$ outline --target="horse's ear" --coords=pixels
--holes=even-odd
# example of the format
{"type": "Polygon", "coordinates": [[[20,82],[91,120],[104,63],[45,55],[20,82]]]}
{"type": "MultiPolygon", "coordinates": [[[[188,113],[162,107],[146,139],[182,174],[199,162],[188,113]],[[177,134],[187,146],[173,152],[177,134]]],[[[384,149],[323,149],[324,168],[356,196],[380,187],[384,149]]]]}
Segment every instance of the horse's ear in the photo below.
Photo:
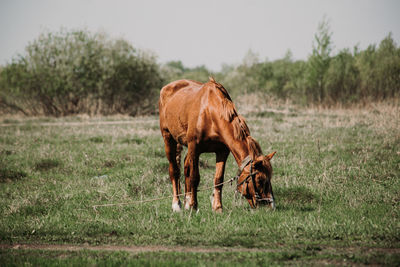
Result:
{"type": "Polygon", "coordinates": [[[214,78],[215,77],[209,76],[209,81],[215,83],[216,82],[214,78]]]}
{"type": "Polygon", "coordinates": [[[273,152],[265,156],[266,159],[271,160],[276,153],[276,151],[273,152]]]}

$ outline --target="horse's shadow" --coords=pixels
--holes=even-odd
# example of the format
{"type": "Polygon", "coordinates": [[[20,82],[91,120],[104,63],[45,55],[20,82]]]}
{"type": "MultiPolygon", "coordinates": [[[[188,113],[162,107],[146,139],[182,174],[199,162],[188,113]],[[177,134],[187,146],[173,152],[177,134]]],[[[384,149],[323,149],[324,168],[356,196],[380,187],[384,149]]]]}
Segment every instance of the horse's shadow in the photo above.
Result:
{"type": "Polygon", "coordinates": [[[316,210],[318,203],[319,195],[308,188],[301,186],[295,187],[274,187],[274,195],[277,203],[276,208],[277,211],[284,211],[293,210],[303,212],[310,212],[316,210]]]}

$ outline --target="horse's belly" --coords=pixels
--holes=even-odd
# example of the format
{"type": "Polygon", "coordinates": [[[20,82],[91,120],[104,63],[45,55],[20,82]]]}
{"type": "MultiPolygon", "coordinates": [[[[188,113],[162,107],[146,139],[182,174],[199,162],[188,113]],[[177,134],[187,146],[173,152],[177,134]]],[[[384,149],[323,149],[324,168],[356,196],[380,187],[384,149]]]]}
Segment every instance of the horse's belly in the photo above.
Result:
{"type": "Polygon", "coordinates": [[[181,122],[180,118],[179,117],[179,113],[170,112],[166,112],[166,121],[168,121],[168,125],[167,126],[168,130],[175,140],[179,143],[183,145],[187,146],[187,124],[181,122]]]}

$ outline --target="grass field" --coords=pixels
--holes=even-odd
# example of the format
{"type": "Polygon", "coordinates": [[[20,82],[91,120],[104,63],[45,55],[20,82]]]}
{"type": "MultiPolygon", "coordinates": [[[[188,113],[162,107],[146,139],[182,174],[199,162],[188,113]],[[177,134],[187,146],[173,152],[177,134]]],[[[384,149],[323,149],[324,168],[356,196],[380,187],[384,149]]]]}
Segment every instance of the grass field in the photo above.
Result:
{"type": "MultiPolygon", "coordinates": [[[[242,109],[252,134],[260,143],[265,154],[277,150],[272,162],[274,170],[273,185],[277,206],[275,211],[264,209],[251,210],[247,202],[234,194],[234,186],[225,185],[223,195],[224,213],[213,214],[210,201],[211,189],[199,192],[199,212],[172,213],[171,198],[140,204],[134,201],[165,197],[171,194],[167,160],[159,130],[157,117],[116,117],[94,118],[81,117],[55,118],[2,118],[0,130],[0,243],[4,245],[0,250],[0,263],[22,265],[27,262],[36,265],[106,264],[157,265],[216,265],[347,264],[374,264],[397,265],[400,261],[400,107],[381,104],[366,109],[330,110],[285,108],[252,110],[242,109]],[[89,247],[102,245],[127,246],[158,246],[169,249],[133,253],[128,251],[80,250],[12,249],[17,244],[66,244],[89,247]],[[97,205],[111,203],[132,203],[128,205],[92,208],[97,205]],[[175,248],[195,248],[189,252],[175,248]]],[[[201,188],[212,186],[215,158],[212,153],[201,157],[201,188]]],[[[231,155],[227,164],[226,180],[234,176],[238,168],[231,155]]]]}

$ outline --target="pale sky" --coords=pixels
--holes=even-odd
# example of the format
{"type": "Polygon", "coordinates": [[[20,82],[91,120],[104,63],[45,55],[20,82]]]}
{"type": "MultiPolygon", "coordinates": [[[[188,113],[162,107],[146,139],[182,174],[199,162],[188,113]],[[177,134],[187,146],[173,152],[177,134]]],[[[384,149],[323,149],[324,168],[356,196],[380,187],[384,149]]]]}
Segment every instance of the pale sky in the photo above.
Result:
{"type": "Polygon", "coordinates": [[[365,49],[369,44],[378,44],[391,31],[398,46],[400,42],[400,1],[394,0],[311,0],[307,1],[295,0],[283,0],[279,1],[261,0],[135,0],[128,1],[117,0],[0,0],[0,64],[3,65],[19,54],[23,54],[26,45],[44,31],[58,31],[62,28],[71,29],[86,29],[93,32],[102,31],[114,38],[123,37],[135,47],[153,52],[158,58],[158,62],[162,63],[172,60],[181,60],[186,66],[193,67],[199,65],[203,65],[217,72],[223,63],[232,64],[240,63],[249,49],[258,54],[261,60],[267,59],[272,60],[280,58],[290,49],[295,59],[306,59],[311,52],[313,38],[318,24],[325,15],[329,19],[335,51],[345,48],[352,48],[358,44],[361,49],[365,49]]]}

